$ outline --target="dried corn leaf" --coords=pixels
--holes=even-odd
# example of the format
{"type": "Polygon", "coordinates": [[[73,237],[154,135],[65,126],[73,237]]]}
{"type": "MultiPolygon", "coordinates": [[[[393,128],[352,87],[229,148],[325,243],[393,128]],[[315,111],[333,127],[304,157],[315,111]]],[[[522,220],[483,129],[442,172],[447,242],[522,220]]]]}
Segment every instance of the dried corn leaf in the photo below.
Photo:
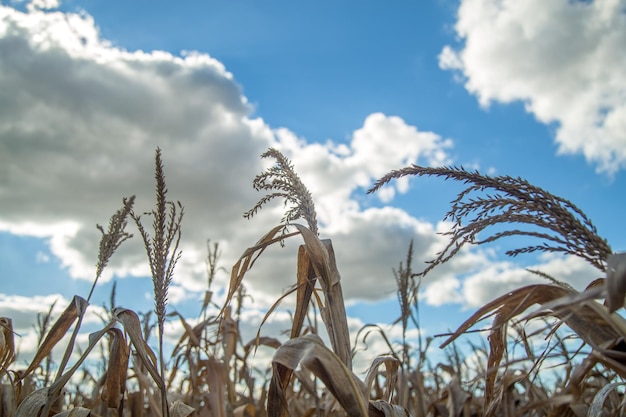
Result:
{"type": "Polygon", "coordinates": [[[194,408],[187,405],[179,400],[175,400],[171,405],[169,411],[170,417],[186,417],[193,413],[195,410],[194,408]]]}
{"type": "Polygon", "coordinates": [[[128,393],[128,399],[125,404],[125,408],[127,412],[130,411],[130,417],[143,417],[147,414],[144,413],[144,399],[143,390],[128,393]]]}
{"type": "MultiPolygon", "coordinates": [[[[247,271],[249,271],[258,257],[262,254],[267,247],[275,243],[279,242],[288,237],[298,234],[294,233],[287,235],[280,234],[278,237],[276,235],[284,230],[284,225],[278,225],[273,228],[260,239],[254,246],[247,248],[237,262],[232,267],[228,293],[224,306],[219,316],[223,317],[233,296],[240,286],[247,271]]],[[[278,304],[280,300],[272,306],[261,323],[264,323],[266,319],[278,304]]],[[[282,378],[287,380],[291,377],[288,370],[282,370],[282,378]]],[[[259,339],[259,335],[257,335],[257,340],[259,339]]]]}
{"type": "Polygon", "coordinates": [[[348,326],[343,293],[340,281],[340,275],[336,263],[335,255],[332,243],[328,238],[322,241],[328,255],[328,278],[321,277],[321,281],[327,283],[328,288],[325,292],[326,304],[325,309],[321,311],[323,317],[327,328],[333,350],[348,368],[352,370],[352,357],[349,328],[348,326]]]}
{"type": "MultiPolygon", "coordinates": [[[[505,373],[499,378],[498,382],[495,386],[493,397],[492,404],[499,406],[500,413],[498,414],[513,415],[519,410],[516,409],[523,405],[515,388],[516,384],[521,381],[527,380],[528,376],[525,372],[514,372],[507,369],[505,373]]],[[[535,407],[539,408],[541,402],[535,402],[535,407]]]]}
{"type": "Polygon", "coordinates": [[[236,350],[238,338],[238,323],[232,318],[231,311],[231,307],[227,306],[224,310],[222,320],[220,324],[220,332],[222,336],[222,344],[224,351],[224,362],[228,365],[236,350]]]}
{"type": "Polygon", "coordinates": [[[156,356],[144,339],[140,321],[136,313],[131,310],[123,308],[116,308],[113,313],[114,316],[123,326],[137,352],[142,362],[157,385],[161,390],[164,386],[164,382],[156,368],[157,364],[156,356]]]}
{"type": "Polygon", "coordinates": [[[200,347],[200,338],[204,329],[210,325],[216,324],[218,321],[214,318],[209,318],[199,323],[192,328],[186,321],[183,316],[176,312],[174,312],[170,315],[177,315],[180,319],[185,331],[181,336],[173,351],[172,356],[176,358],[175,364],[171,369],[168,379],[167,386],[171,386],[178,373],[180,363],[186,360],[189,366],[193,368],[192,361],[189,361],[189,354],[192,347],[200,347]],[[186,346],[186,353],[181,355],[181,350],[186,346]],[[190,343],[186,345],[184,344],[187,339],[189,339],[190,343]]]}
{"type": "Polygon", "coordinates": [[[113,328],[108,331],[112,340],[110,344],[110,351],[105,383],[105,391],[102,395],[107,407],[118,409],[123,398],[126,387],[126,382],[130,351],[123,333],[119,328],[113,328]]]}
{"type": "Polygon", "coordinates": [[[256,260],[264,251],[267,247],[299,233],[293,233],[286,235],[275,236],[285,227],[282,225],[278,225],[273,228],[260,239],[254,246],[247,248],[239,259],[234,265],[231,271],[231,275],[228,292],[225,304],[228,304],[239,287],[246,272],[250,270],[256,260]]]}
{"type": "MultiPolygon", "coordinates": [[[[304,245],[300,245],[298,252],[297,262],[296,307],[293,318],[290,339],[299,337],[306,317],[311,297],[315,290],[315,283],[317,279],[317,275],[311,261],[309,254],[304,245]]],[[[287,367],[283,367],[278,370],[277,378],[281,381],[281,386],[286,386],[291,378],[293,371],[287,367]]],[[[280,299],[268,312],[262,321],[264,323],[269,314],[280,301],[280,299]]]]}
{"type": "Polygon", "coordinates": [[[209,406],[213,413],[212,417],[227,417],[227,406],[226,401],[227,395],[227,389],[229,382],[226,366],[224,363],[212,357],[210,357],[206,362],[206,378],[209,389],[209,393],[207,396],[209,406]]]}
{"type": "Polygon", "coordinates": [[[0,317],[0,376],[7,371],[8,366],[12,363],[15,357],[15,350],[13,326],[11,318],[5,317],[0,317]]]}
{"type": "Polygon", "coordinates": [[[626,253],[619,253],[610,256],[607,261],[607,275],[606,279],[607,297],[606,299],[608,308],[611,313],[624,306],[624,299],[626,292],[626,253]]]}
{"type": "Polygon", "coordinates": [[[283,384],[278,376],[281,368],[285,367],[293,371],[300,366],[308,370],[318,377],[343,408],[349,416],[368,416],[367,401],[364,384],[345,366],[340,358],[323,344],[322,340],[317,335],[309,334],[286,342],[277,350],[273,358],[273,376],[270,386],[268,401],[268,417],[287,416],[287,400],[285,396],[287,385],[283,384]]]}
{"type": "MultiPolygon", "coordinates": [[[[321,241],[310,229],[305,226],[293,223],[292,226],[298,229],[297,233],[275,236],[284,229],[284,225],[280,225],[273,228],[267,233],[252,247],[248,248],[232,268],[228,294],[225,302],[225,306],[229,303],[243,280],[245,274],[252,266],[258,257],[267,247],[288,237],[301,234],[304,241],[310,264],[304,264],[299,272],[299,280],[306,276],[307,280],[312,279],[308,268],[312,267],[323,288],[326,300],[326,307],[321,311],[334,350],[347,367],[351,368],[351,354],[349,333],[343,295],[340,283],[340,276],[336,264],[334,251],[330,240],[321,241]]],[[[303,312],[297,311],[295,324],[292,328],[292,333],[298,333],[303,312]]],[[[298,309],[308,308],[308,303],[305,307],[306,296],[302,295],[298,309]]]]}
{"type": "Polygon", "coordinates": [[[574,395],[555,395],[552,396],[543,400],[536,401],[532,404],[522,407],[515,408],[515,415],[523,416],[529,413],[532,415],[545,415],[548,417],[554,417],[571,416],[573,412],[575,416],[579,416],[582,408],[584,408],[584,404],[574,404],[577,399],[574,395]],[[541,409],[545,410],[549,410],[549,412],[545,411],[542,414],[541,409]]]}
{"type": "Polygon", "coordinates": [[[89,335],[89,344],[72,368],[67,371],[56,379],[53,384],[49,387],[47,395],[48,398],[45,410],[49,411],[54,403],[62,399],[62,392],[65,386],[74,374],[81,366],[90,353],[102,337],[105,334],[112,328],[116,321],[112,321],[101,330],[89,335]]]}
{"type": "MultiPolygon", "coordinates": [[[[547,314],[558,317],[577,333],[585,342],[603,354],[616,359],[623,364],[626,364],[626,350],[617,342],[618,336],[626,340],[626,319],[620,315],[609,313],[607,308],[593,300],[605,293],[604,288],[591,288],[575,295],[570,295],[542,304],[542,309],[524,317],[525,320],[547,314]]],[[[611,366],[626,378],[626,368],[621,369],[611,366]]]]}
{"type": "Polygon", "coordinates": [[[12,417],[17,406],[16,395],[16,389],[10,384],[0,384],[0,416],[5,417],[12,417]]]}
{"type": "Polygon", "coordinates": [[[209,290],[206,290],[204,296],[203,301],[201,309],[202,312],[205,312],[211,302],[213,295],[213,291],[209,290]]]}
{"type": "Polygon", "coordinates": [[[397,382],[398,370],[401,362],[393,356],[386,355],[382,356],[376,357],[370,366],[365,379],[366,392],[370,393],[373,382],[379,373],[380,366],[384,365],[386,370],[386,384],[384,398],[385,401],[390,402],[397,382]]]}
{"type": "Polygon", "coordinates": [[[48,388],[44,387],[37,390],[28,395],[21,403],[18,407],[15,413],[15,417],[39,417],[42,410],[45,405],[48,398],[48,388]]]}
{"type": "Polygon", "coordinates": [[[463,390],[460,383],[459,376],[455,374],[452,378],[451,382],[447,385],[447,393],[448,395],[446,407],[450,416],[461,416],[467,402],[471,397],[468,393],[463,390]]]}
{"type": "Polygon", "coordinates": [[[135,402],[132,407],[133,412],[141,410],[142,411],[136,414],[137,417],[152,416],[161,416],[161,408],[160,399],[156,397],[155,391],[147,375],[143,371],[144,367],[137,363],[138,356],[133,353],[133,360],[134,364],[133,368],[140,390],[134,398],[135,402]],[[149,411],[145,413],[145,404],[147,404],[149,411]]]}
{"type": "MultiPolygon", "coordinates": [[[[490,315],[495,314],[494,320],[489,338],[490,350],[488,360],[488,369],[485,388],[485,415],[489,417],[494,415],[499,404],[494,392],[496,373],[504,353],[506,345],[506,325],[508,321],[524,312],[534,304],[547,305],[558,300],[573,300],[580,294],[575,291],[561,286],[538,284],[517,289],[498,298],[482,307],[459,327],[440,347],[444,347],[477,323],[490,315]]],[[[601,313],[602,306],[593,301],[571,304],[566,301],[558,309],[551,305],[553,311],[544,314],[550,314],[562,320],[587,343],[593,347],[612,347],[619,336],[617,332],[601,313]]]]}
{"type": "Polygon", "coordinates": [[[307,250],[302,244],[298,249],[297,262],[297,281],[296,286],[297,290],[296,305],[292,325],[290,338],[294,338],[299,337],[305,320],[312,294],[313,294],[317,277],[307,250]]]}
{"type": "Polygon", "coordinates": [[[599,390],[594,397],[591,405],[588,411],[587,415],[590,417],[600,416],[604,414],[603,413],[604,404],[608,396],[613,392],[614,392],[620,396],[623,395],[617,391],[618,387],[626,385],[626,383],[622,382],[617,382],[615,383],[611,383],[606,385],[599,390]]]}
{"type": "Polygon", "coordinates": [[[184,332],[176,347],[172,356],[176,356],[183,342],[189,337],[189,342],[192,347],[200,347],[200,339],[201,333],[203,329],[210,321],[207,320],[193,327],[190,326],[182,315],[175,311],[167,315],[171,316],[174,315],[178,317],[185,331],[184,332]]]}
{"type": "Polygon", "coordinates": [[[78,316],[84,312],[88,305],[88,302],[83,298],[79,296],[74,296],[73,299],[68,306],[54,324],[41,344],[29,366],[24,372],[21,377],[22,379],[32,372],[39,365],[42,360],[48,356],[56,345],[66,334],[78,316]]]}
{"type": "MultiPolygon", "coordinates": [[[[325,297],[325,306],[321,311],[324,322],[326,326],[333,350],[346,366],[351,370],[352,362],[349,331],[342,290],[340,282],[341,278],[336,264],[335,255],[332,243],[329,239],[321,240],[307,227],[297,224],[293,224],[300,232],[305,242],[305,247],[312,266],[322,286],[325,297]]],[[[308,309],[308,305],[303,307],[308,309]]]]}
{"type": "Polygon", "coordinates": [[[405,408],[398,405],[393,405],[383,401],[377,400],[373,401],[370,401],[368,407],[369,417],[411,417],[410,413],[405,408]]]}
{"type": "Polygon", "coordinates": [[[278,339],[271,337],[260,336],[253,339],[247,343],[244,347],[245,356],[243,358],[247,360],[248,355],[253,350],[251,349],[260,346],[265,346],[277,349],[280,347],[281,343],[278,339]]]}

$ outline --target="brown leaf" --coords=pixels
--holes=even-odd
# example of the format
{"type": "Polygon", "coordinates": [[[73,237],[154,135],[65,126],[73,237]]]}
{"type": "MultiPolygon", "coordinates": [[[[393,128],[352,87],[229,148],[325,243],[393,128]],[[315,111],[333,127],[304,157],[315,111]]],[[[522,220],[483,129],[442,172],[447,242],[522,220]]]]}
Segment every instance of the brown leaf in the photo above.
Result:
{"type": "Polygon", "coordinates": [[[384,365],[386,369],[386,384],[384,401],[391,402],[391,397],[396,386],[398,370],[401,362],[393,356],[386,355],[384,356],[379,356],[375,358],[368,371],[365,380],[366,392],[370,392],[374,380],[378,374],[380,366],[384,365]]]}
{"type": "Polygon", "coordinates": [[[157,369],[157,361],[156,356],[144,339],[143,336],[140,320],[135,312],[131,310],[123,308],[116,308],[113,313],[114,316],[123,326],[138,354],[142,362],[152,377],[157,386],[162,389],[164,386],[164,382],[157,369]]]}
{"type": "Polygon", "coordinates": [[[9,417],[13,415],[17,407],[17,400],[16,398],[18,389],[11,384],[2,383],[0,386],[0,416],[5,417],[5,416],[9,417]]]}
{"type": "Polygon", "coordinates": [[[193,413],[195,409],[185,404],[179,400],[175,400],[171,405],[169,411],[170,417],[186,417],[193,413]]]}
{"type": "Polygon", "coordinates": [[[324,293],[326,305],[321,312],[334,351],[347,367],[351,370],[352,362],[349,331],[339,273],[336,263],[335,255],[331,240],[327,239],[321,240],[309,229],[303,225],[293,224],[300,232],[305,242],[305,247],[312,266],[322,286],[324,293]]]}
{"type": "Polygon", "coordinates": [[[245,358],[247,358],[249,354],[252,349],[258,346],[265,346],[277,349],[280,347],[281,343],[278,339],[271,337],[260,336],[262,337],[257,337],[251,340],[244,346],[245,358]]]}
{"type": "Polygon", "coordinates": [[[448,384],[447,389],[448,394],[447,409],[450,416],[457,416],[462,415],[462,412],[466,403],[471,397],[468,393],[464,391],[461,387],[458,375],[453,375],[451,382],[448,384]]]}
{"type": "Polygon", "coordinates": [[[284,228],[284,225],[278,225],[273,228],[267,233],[253,246],[245,250],[244,253],[234,265],[231,271],[231,275],[228,292],[225,303],[228,304],[239,287],[246,272],[250,270],[256,260],[264,251],[267,247],[299,233],[294,233],[286,235],[275,236],[284,228]]]}
{"type": "Polygon", "coordinates": [[[597,392],[588,411],[588,416],[599,416],[603,415],[604,404],[608,396],[614,391],[619,395],[621,395],[617,389],[625,385],[625,382],[614,382],[616,383],[611,383],[604,386],[597,392]]]}
{"type": "Polygon", "coordinates": [[[607,276],[606,280],[607,296],[606,300],[608,305],[609,312],[611,313],[624,306],[624,299],[626,292],[626,253],[619,253],[610,256],[607,261],[607,276]]]}
{"type": "Polygon", "coordinates": [[[44,410],[50,410],[54,403],[62,400],[62,392],[65,386],[74,374],[80,367],[93,349],[102,337],[107,332],[111,329],[115,322],[111,321],[101,330],[89,335],[89,344],[85,350],[73,366],[67,371],[56,379],[52,385],[48,389],[47,398],[48,396],[46,407],[44,410]]]}
{"type": "MultiPolygon", "coordinates": [[[[494,313],[495,315],[489,337],[490,350],[488,360],[488,370],[485,387],[485,416],[493,416],[499,404],[499,400],[495,395],[495,383],[496,373],[505,351],[506,341],[506,325],[508,321],[519,315],[535,304],[549,306],[551,311],[541,310],[541,313],[533,313],[529,318],[541,315],[552,315],[562,320],[587,343],[595,348],[611,348],[620,335],[615,329],[613,323],[617,323],[618,317],[609,317],[603,306],[592,300],[577,301],[579,297],[586,294],[556,285],[536,284],[514,290],[498,298],[482,307],[460,326],[455,333],[446,340],[440,347],[444,347],[478,322],[494,313]]],[[[614,369],[621,372],[618,365],[609,364],[614,369]]],[[[593,289],[589,292],[596,293],[598,289],[593,289]]]]}
{"type": "Polygon", "coordinates": [[[296,338],[300,335],[306,316],[311,298],[314,291],[317,276],[314,269],[308,252],[304,246],[300,245],[298,250],[297,261],[296,289],[297,287],[296,306],[293,319],[290,338],[296,338]]]}
{"type": "Polygon", "coordinates": [[[207,401],[212,412],[212,417],[227,417],[227,406],[226,402],[227,396],[228,376],[226,366],[224,363],[212,357],[210,357],[206,362],[206,380],[209,387],[209,393],[207,396],[207,401]]]}
{"type": "MultiPolygon", "coordinates": [[[[315,233],[305,226],[293,223],[292,226],[298,229],[298,233],[276,236],[285,226],[280,225],[273,228],[267,233],[252,247],[248,248],[232,268],[228,294],[225,302],[225,306],[229,304],[233,296],[239,287],[246,272],[251,269],[255,261],[268,246],[281,241],[288,237],[301,234],[305,243],[305,247],[308,257],[308,261],[304,261],[298,272],[298,278],[297,289],[306,280],[314,281],[308,269],[313,268],[316,277],[320,280],[326,300],[326,305],[322,311],[322,317],[327,328],[333,349],[348,368],[351,368],[351,353],[349,333],[342,289],[340,283],[340,276],[336,264],[334,251],[330,240],[321,241],[315,233]]],[[[295,323],[292,327],[292,334],[298,334],[303,320],[303,313],[297,310],[295,323]]],[[[304,303],[311,297],[306,295],[306,286],[300,295],[298,309],[309,308],[304,303]]]]}
{"type": "Polygon", "coordinates": [[[368,412],[369,417],[411,417],[410,413],[405,408],[398,405],[393,405],[388,403],[384,401],[377,400],[375,401],[370,401],[368,405],[368,412]]]}
{"type": "Polygon", "coordinates": [[[350,336],[341,283],[340,275],[337,267],[333,245],[330,239],[326,239],[322,241],[328,255],[328,270],[329,276],[327,280],[329,287],[325,292],[326,304],[326,308],[321,312],[325,322],[333,350],[348,368],[352,370],[352,353],[350,341],[350,336]]]}
{"type": "Polygon", "coordinates": [[[126,387],[126,382],[130,351],[123,333],[119,328],[113,328],[108,331],[111,338],[109,358],[106,376],[104,397],[107,407],[118,409],[123,398],[126,387]]]}
{"type": "Polygon", "coordinates": [[[222,320],[220,324],[220,330],[222,337],[222,343],[224,351],[224,362],[228,365],[236,350],[238,338],[238,326],[236,320],[231,317],[231,307],[229,306],[224,309],[222,320]]]}
{"type": "Polygon", "coordinates": [[[9,317],[0,317],[0,376],[7,371],[8,366],[13,362],[15,355],[14,335],[12,321],[9,317]]]}
{"type": "Polygon", "coordinates": [[[284,416],[287,411],[285,393],[286,386],[277,378],[282,367],[294,370],[300,366],[308,370],[318,377],[343,408],[349,416],[357,416],[364,417],[368,415],[367,406],[367,401],[364,384],[347,368],[336,354],[326,347],[318,336],[310,334],[285,342],[276,352],[273,358],[273,376],[268,399],[268,417],[284,416]]]}
{"type": "Polygon", "coordinates": [[[28,395],[20,404],[15,413],[15,417],[39,417],[42,410],[45,405],[48,398],[48,388],[44,387],[37,390],[28,395]]]}
{"type": "Polygon", "coordinates": [[[184,341],[189,337],[189,342],[192,347],[200,347],[200,337],[202,329],[211,321],[208,320],[204,321],[193,327],[190,326],[182,315],[175,311],[169,314],[170,316],[174,315],[178,317],[185,331],[181,337],[172,355],[175,356],[178,352],[184,341]]]}
{"type": "Polygon", "coordinates": [[[156,416],[161,417],[161,407],[160,400],[157,396],[158,394],[154,388],[148,377],[144,372],[144,367],[137,363],[139,359],[137,355],[133,352],[133,357],[135,376],[140,389],[136,396],[129,395],[129,397],[134,397],[134,403],[132,406],[133,417],[156,416]],[[147,404],[149,411],[146,412],[144,406],[147,404]]]}
{"type": "Polygon", "coordinates": [[[73,299],[65,310],[52,327],[36,353],[28,368],[24,372],[21,377],[22,379],[32,372],[39,365],[42,360],[48,356],[54,347],[65,335],[79,315],[87,308],[88,302],[83,298],[78,296],[74,296],[73,299]]]}

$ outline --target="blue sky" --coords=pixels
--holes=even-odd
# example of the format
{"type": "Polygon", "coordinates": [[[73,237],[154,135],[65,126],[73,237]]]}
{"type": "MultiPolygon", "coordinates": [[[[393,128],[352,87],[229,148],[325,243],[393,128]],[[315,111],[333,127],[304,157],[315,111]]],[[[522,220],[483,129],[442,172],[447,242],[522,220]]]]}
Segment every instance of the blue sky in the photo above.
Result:
{"type": "MultiPolygon", "coordinates": [[[[206,286],[205,239],[221,242],[223,266],[228,270],[241,253],[281,219],[281,204],[273,205],[249,222],[240,216],[260,197],[251,187],[252,180],[264,167],[258,156],[271,145],[280,148],[292,161],[317,202],[322,236],[333,240],[354,325],[375,321],[383,323],[395,318],[392,268],[405,258],[409,240],[416,239],[416,267],[432,257],[445,241],[436,234],[450,201],[461,188],[457,184],[424,178],[393,184],[374,197],[364,192],[387,171],[410,165],[462,165],[489,174],[519,176],[575,203],[586,212],[615,251],[626,251],[624,203],[626,156],[626,22],[624,1],[598,0],[592,2],[479,0],[386,3],[378,2],[163,2],[62,1],[38,0],[31,2],[2,2],[0,25],[0,239],[0,315],[24,317],[15,324],[23,335],[22,351],[29,353],[33,318],[56,298],[63,307],[74,294],[86,296],[93,276],[98,236],[95,224],[105,224],[125,196],[137,194],[137,211],[151,209],[153,149],[162,147],[170,198],[180,200],[187,212],[183,226],[183,256],[171,295],[171,306],[191,317],[199,311],[198,301],[206,286]]],[[[576,259],[525,256],[512,260],[502,255],[510,241],[487,248],[471,248],[424,280],[421,310],[424,329],[430,335],[455,328],[476,307],[506,291],[537,280],[522,269],[533,265],[581,288],[600,273],[576,259]]],[[[118,252],[95,294],[94,305],[107,301],[113,280],[117,281],[119,304],[143,312],[151,308],[151,287],[138,238],[118,252]]],[[[257,318],[293,281],[296,242],[271,250],[250,274],[249,289],[256,301],[249,314],[257,318]]],[[[267,329],[277,331],[286,324],[277,318],[267,329]]],[[[227,274],[221,274],[216,285],[226,285],[227,274]]]]}

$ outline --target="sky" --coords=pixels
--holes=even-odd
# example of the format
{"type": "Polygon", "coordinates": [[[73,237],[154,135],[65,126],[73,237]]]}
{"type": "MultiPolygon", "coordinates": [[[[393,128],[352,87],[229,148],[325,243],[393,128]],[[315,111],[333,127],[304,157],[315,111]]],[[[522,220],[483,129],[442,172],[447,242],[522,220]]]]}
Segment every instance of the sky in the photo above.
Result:
{"type": "MultiPolygon", "coordinates": [[[[212,287],[220,301],[232,266],[243,252],[281,220],[283,205],[277,201],[248,221],[241,216],[263,196],[252,188],[252,179],[269,166],[259,155],[272,146],[285,153],[314,197],[321,237],[332,239],[353,331],[368,323],[386,324],[398,317],[393,270],[405,259],[410,240],[414,241],[414,269],[419,269],[445,245],[443,217],[462,186],[448,181],[420,177],[394,182],[372,196],[365,191],[389,171],[413,164],[429,166],[456,165],[491,175],[518,176],[578,205],[591,219],[615,252],[626,251],[626,219],[622,213],[626,198],[626,2],[618,0],[572,1],[450,0],[382,2],[186,1],[0,1],[0,316],[12,317],[21,354],[28,358],[37,346],[33,323],[54,302],[57,315],[76,294],[85,298],[94,279],[99,237],[98,224],[105,225],[126,196],[135,195],[137,212],[152,210],[154,198],[154,152],[161,148],[169,197],[184,205],[181,250],[168,306],[194,321],[207,285],[206,239],[221,245],[220,270],[212,287]]],[[[455,329],[479,306],[510,290],[541,280],[524,269],[539,269],[580,289],[603,274],[580,259],[544,255],[507,258],[503,252],[518,242],[503,241],[488,247],[470,247],[423,279],[420,303],[422,335],[429,336],[455,329]]],[[[96,288],[87,322],[96,327],[115,282],[118,305],[145,313],[152,308],[152,285],[143,247],[133,224],[128,229],[136,235],[117,251],[96,288]]],[[[244,281],[251,299],[244,326],[252,333],[269,306],[295,282],[297,238],[266,251],[244,281]]],[[[262,332],[276,336],[290,325],[288,314],[275,314],[262,332]]],[[[174,339],[181,329],[172,323],[169,335],[174,339]]]]}

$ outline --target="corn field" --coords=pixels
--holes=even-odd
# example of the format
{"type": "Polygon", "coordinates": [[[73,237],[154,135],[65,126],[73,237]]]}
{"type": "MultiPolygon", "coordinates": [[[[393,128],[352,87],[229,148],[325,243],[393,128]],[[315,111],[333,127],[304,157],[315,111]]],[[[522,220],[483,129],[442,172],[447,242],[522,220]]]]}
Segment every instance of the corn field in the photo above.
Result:
{"type": "MultiPolygon", "coordinates": [[[[289,160],[275,148],[262,154],[275,164],[252,180],[254,188],[262,194],[258,203],[243,216],[250,220],[274,198],[285,203],[284,217],[248,248],[241,248],[242,255],[230,270],[230,282],[223,305],[216,306],[219,314],[207,315],[214,289],[208,287],[199,318],[192,320],[167,311],[168,290],[182,253],[179,246],[184,215],[183,204],[168,200],[161,150],[155,150],[156,201],[153,210],[142,215],[135,211],[135,197],[124,198],[120,209],[112,215],[107,227],[98,226],[101,236],[95,276],[89,295],[76,295],[58,318],[48,314],[39,321],[40,343],[34,357],[26,368],[18,365],[11,317],[0,317],[0,417],[63,416],[175,417],[390,416],[436,417],[505,416],[626,416],[624,389],[626,373],[626,322],[621,315],[626,288],[626,254],[613,253],[608,243],[599,236],[591,220],[572,203],[516,177],[491,177],[453,167],[430,168],[411,166],[392,171],[376,182],[369,192],[373,193],[385,184],[405,176],[441,177],[465,184],[466,188],[454,199],[444,219],[451,222],[448,245],[421,271],[412,270],[413,244],[409,245],[405,260],[392,272],[396,282],[402,340],[396,344],[379,328],[365,327],[351,341],[340,272],[336,260],[343,250],[319,235],[314,200],[289,160]],[[601,278],[590,277],[586,290],[579,291],[553,277],[535,271],[546,283],[520,287],[483,305],[441,343],[448,363],[433,364],[428,357],[432,337],[411,344],[405,337],[410,328],[419,328],[418,314],[420,282],[430,271],[453,258],[465,246],[489,243],[512,236],[522,237],[528,245],[508,251],[506,255],[546,252],[580,257],[598,269],[601,278]],[[255,261],[271,246],[289,239],[300,239],[296,260],[296,281],[286,294],[279,294],[266,319],[287,295],[296,299],[287,341],[259,335],[248,342],[241,339],[241,314],[245,306],[245,278],[254,272],[255,261]],[[90,334],[88,347],[76,353],[76,342],[95,287],[115,251],[131,237],[129,223],[135,227],[145,248],[153,282],[155,307],[152,316],[112,305],[101,329],[90,334]],[[364,376],[353,372],[356,343],[374,332],[382,336],[389,349],[375,357],[364,376]],[[171,353],[164,348],[164,326],[168,316],[181,321],[185,331],[171,353]],[[251,360],[259,347],[273,350],[272,362],[263,370],[251,360]],[[466,334],[478,328],[488,334],[468,352],[461,345],[466,334]],[[104,362],[100,375],[85,364],[97,357],[104,362]],[[64,351],[61,362],[50,365],[52,349],[64,351]],[[150,334],[157,336],[157,348],[151,347],[150,334]]],[[[219,267],[219,246],[207,245],[209,283],[219,267]]]]}

